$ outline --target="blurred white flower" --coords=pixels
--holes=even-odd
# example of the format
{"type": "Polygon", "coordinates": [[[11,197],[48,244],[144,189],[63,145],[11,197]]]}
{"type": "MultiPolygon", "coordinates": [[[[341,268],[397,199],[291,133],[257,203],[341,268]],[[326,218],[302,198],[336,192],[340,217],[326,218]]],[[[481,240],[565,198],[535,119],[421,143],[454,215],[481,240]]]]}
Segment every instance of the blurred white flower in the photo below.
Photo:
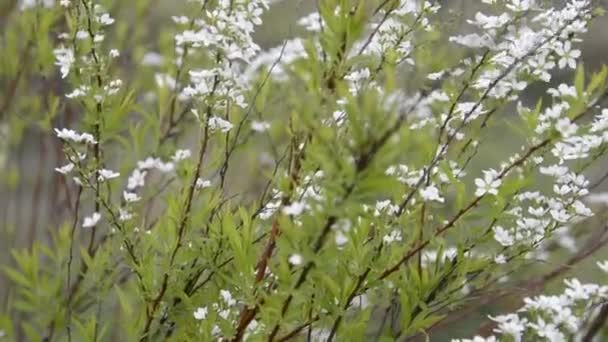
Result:
{"type": "Polygon", "coordinates": [[[302,256],[299,254],[293,254],[288,258],[289,263],[295,266],[298,266],[302,264],[303,260],[302,256]]]}
{"type": "Polygon", "coordinates": [[[101,214],[97,212],[96,212],[89,216],[84,218],[82,226],[84,228],[90,228],[96,226],[98,222],[99,222],[101,218],[101,214]]]}
{"type": "Polygon", "coordinates": [[[497,178],[499,174],[494,170],[492,169],[484,171],[484,179],[479,178],[475,179],[475,185],[478,186],[474,196],[482,196],[486,194],[491,194],[495,195],[498,194],[498,187],[502,184],[501,180],[497,178]]]}
{"type": "Polygon", "coordinates": [[[194,311],[193,315],[196,320],[203,320],[207,317],[208,313],[208,311],[207,307],[199,307],[194,311]]]}
{"type": "Polygon", "coordinates": [[[100,169],[102,170],[98,170],[98,181],[100,182],[104,182],[104,181],[116,178],[120,176],[120,173],[107,169],[100,169]]]}
{"type": "Polygon", "coordinates": [[[61,167],[55,168],[55,171],[65,175],[71,172],[74,168],[75,167],[73,163],[69,163],[61,167]]]}

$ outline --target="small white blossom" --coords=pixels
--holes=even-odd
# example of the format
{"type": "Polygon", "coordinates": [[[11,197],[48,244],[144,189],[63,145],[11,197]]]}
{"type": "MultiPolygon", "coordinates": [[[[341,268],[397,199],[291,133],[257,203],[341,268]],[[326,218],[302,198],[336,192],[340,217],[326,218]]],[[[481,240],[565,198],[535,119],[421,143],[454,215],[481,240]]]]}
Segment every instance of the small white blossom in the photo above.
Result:
{"type": "Polygon", "coordinates": [[[439,190],[433,185],[431,185],[419,191],[422,198],[426,201],[436,201],[442,203],[444,202],[444,198],[440,196],[439,190]]]}
{"type": "Polygon", "coordinates": [[[390,244],[396,241],[402,241],[402,234],[401,232],[397,230],[393,230],[390,234],[388,234],[383,237],[383,241],[387,244],[390,244]]]}
{"type": "Polygon", "coordinates": [[[126,202],[129,203],[137,202],[138,201],[142,198],[135,193],[124,191],[123,193],[123,197],[126,202]]]}
{"type": "Polygon", "coordinates": [[[207,307],[199,307],[194,311],[193,315],[196,320],[202,320],[206,319],[207,315],[208,315],[208,311],[207,307]]]}
{"type": "Polygon", "coordinates": [[[335,242],[337,246],[341,246],[345,245],[348,241],[348,237],[341,231],[337,231],[335,237],[335,242]]]}
{"type": "Polygon", "coordinates": [[[77,31],[75,37],[77,38],[75,39],[81,40],[88,39],[89,37],[89,33],[85,30],[81,30],[77,31]]]}
{"type": "Polygon", "coordinates": [[[182,161],[191,157],[191,153],[190,150],[186,149],[180,149],[175,152],[176,153],[172,156],[172,160],[176,163],[182,161]]]}
{"type": "Polygon", "coordinates": [[[581,56],[581,51],[576,49],[573,50],[570,41],[566,41],[565,43],[558,43],[555,50],[557,54],[558,54],[560,58],[558,62],[559,69],[563,69],[567,66],[572,69],[576,69],[576,59],[581,56]]]}
{"type": "Polygon", "coordinates": [[[576,124],[572,123],[570,119],[568,118],[563,118],[559,120],[558,121],[555,126],[558,131],[565,137],[569,137],[576,133],[577,129],[578,131],[578,127],[576,124]]]}
{"type": "Polygon", "coordinates": [[[303,260],[302,256],[299,254],[292,254],[289,258],[288,260],[291,265],[298,266],[302,264],[303,260]]]}
{"type": "Polygon", "coordinates": [[[477,187],[475,194],[477,197],[482,196],[486,194],[490,194],[494,195],[498,194],[498,188],[502,183],[500,179],[498,179],[498,174],[495,170],[492,169],[484,171],[484,179],[479,178],[475,179],[475,184],[477,187]]]}
{"type": "Polygon", "coordinates": [[[161,172],[166,173],[170,172],[174,170],[175,166],[173,163],[169,162],[163,162],[160,160],[159,159],[155,166],[155,168],[161,172]]]}
{"type": "Polygon", "coordinates": [[[232,123],[223,119],[219,117],[213,117],[209,118],[208,123],[209,127],[212,131],[219,130],[224,133],[230,131],[233,127],[232,123]]]}
{"type": "Polygon", "coordinates": [[[555,324],[551,323],[546,323],[542,318],[538,318],[537,323],[529,323],[529,327],[536,330],[536,334],[541,337],[545,337],[549,341],[553,341],[558,342],[562,341],[565,342],[566,340],[565,336],[560,332],[555,324]]]}
{"type": "Polygon", "coordinates": [[[256,132],[263,132],[268,130],[269,128],[270,130],[270,125],[268,122],[260,121],[252,121],[251,124],[251,129],[256,132]]]}
{"type": "Polygon", "coordinates": [[[286,215],[299,216],[306,208],[307,207],[305,203],[296,201],[284,207],[283,206],[282,213],[286,215]]]}
{"type": "Polygon", "coordinates": [[[108,13],[103,13],[98,19],[99,23],[105,26],[111,25],[113,24],[115,20],[113,18],[112,19],[108,13]]]}
{"type": "Polygon", "coordinates": [[[68,75],[72,66],[75,61],[73,50],[68,48],[61,47],[53,50],[54,56],[55,54],[56,61],[55,65],[60,66],[61,78],[66,78],[68,75]]]}
{"type": "Polygon", "coordinates": [[[65,175],[69,173],[74,169],[75,165],[73,163],[69,163],[59,168],[55,168],[55,171],[65,175]]]}
{"type": "Polygon", "coordinates": [[[220,290],[220,295],[227,306],[232,306],[236,305],[236,301],[233,297],[230,291],[226,290],[220,290]]]}
{"type": "Polygon", "coordinates": [[[525,331],[526,319],[522,320],[515,314],[509,314],[501,316],[493,317],[488,317],[492,320],[498,323],[497,328],[494,329],[495,332],[510,336],[516,341],[521,341],[521,334],[525,331]]]}
{"type": "Polygon", "coordinates": [[[119,220],[125,222],[123,221],[127,221],[133,218],[133,214],[127,210],[122,208],[119,208],[119,220]]]}
{"type": "Polygon", "coordinates": [[[91,134],[85,133],[79,134],[73,130],[68,129],[64,128],[60,130],[56,128],[53,130],[55,130],[57,137],[65,141],[72,141],[78,143],[84,142],[90,144],[96,144],[97,142],[91,134]]]}
{"type": "Polygon", "coordinates": [[[502,227],[501,226],[497,226],[493,228],[495,241],[496,240],[499,244],[506,247],[511,246],[515,243],[514,238],[511,233],[506,230],[502,227]]]}
{"type": "Polygon", "coordinates": [[[505,255],[503,254],[499,254],[495,256],[494,261],[497,264],[505,264],[507,261],[507,259],[505,255]]]}
{"type": "Polygon", "coordinates": [[[107,180],[113,179],[119,177],[120,175],[120,173],[107,169],[100,169],[102,170],[98,170],[98,181],[103,182],[107,180]]]}
{"type": "Polygon", "coordinates": [[[134,169],[133,173],[129,176],[127,185],[127,189],[132,190],[138,187],[143,187],[145,184],[145,177],[147,173],[147,171],[142,171],[139,169],[134,169]]]}
{"type": "Polygon", "coordinates": [[[209,180],[205,180],[200,178],[198,178],[195,183],[196,190],[197,189],[201,189],[206,188],[211,186],[211,182],[209,180]]]}
{"type": "Polygon", "coordinates": [[[101,218],[101,214],[97,212],[96,212],[89,216],[84,218],[82,226],[84,228],[90,228],[96,226],[98,222],[99,222],[101,218]]]}
{"type": "Polygon", "coordinates": [[[597,266],[603,271],[607,273],[608,273],[608,260],[604,260],[606,261],[597,262],[597,266]]]}

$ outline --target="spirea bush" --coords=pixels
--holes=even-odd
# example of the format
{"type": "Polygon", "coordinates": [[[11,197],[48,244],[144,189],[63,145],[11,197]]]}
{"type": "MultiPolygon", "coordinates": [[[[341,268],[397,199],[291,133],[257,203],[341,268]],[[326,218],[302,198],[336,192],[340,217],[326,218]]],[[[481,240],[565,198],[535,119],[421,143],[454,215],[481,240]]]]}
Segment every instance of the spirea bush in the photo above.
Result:
{"type": "Polygon", "coordinates": [[[36,171],[58,180],[54,198],[65,204],[24,249],[17,245],[2,272],[11,283],[3,300],[0,340],[63,341],[361,341],[426,340],[454,322],[467,330],[447,330],[449,339],[480,335],[468,341],[590,341],[601,337],[608,310],[608,286],[603,285],[608,262],[600,262],[588,284],[564,275],[608,242],[602,207],[607,197],[596,189],[606,177],[588,172],[602,163],[608,147],[607,69],[586,72],[579,60],[581,37],[602,11],[594,1],[490,0],[474,1],[475,15],[442,8],[442,2],[414,0],[317,0],[315,11],[292,23],[290,36],[272,48],[260,48],[253,34],[278,18],[264,15],[274,4],[267,0],[196,0],[171,4],[156,1],[66,0],[22,0],[3,5],[0,66],[2,143],[5,170],[9,170],[12,148],[35,132],[61,151],[61,164],[36,171]],[[511,304],[480,322],[468,314],[503,299],[511,304]],[[156,5],[175,12],[159,18],[148,15],[156,5]],[[569,83],[550,83],[557,71],[568,76],[569,83]]]}

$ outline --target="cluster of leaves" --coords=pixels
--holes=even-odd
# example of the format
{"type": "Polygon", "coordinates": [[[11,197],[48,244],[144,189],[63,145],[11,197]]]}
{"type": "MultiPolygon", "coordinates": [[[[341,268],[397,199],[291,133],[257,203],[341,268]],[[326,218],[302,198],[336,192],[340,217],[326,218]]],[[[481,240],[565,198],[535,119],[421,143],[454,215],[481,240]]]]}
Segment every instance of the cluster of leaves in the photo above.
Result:
{"type": "MultiPolygon", "coordinates": [[[[0,320],[1,336],[33,340],[251,340],[255,341],[397,339],[420,337],[466,316],[462,313],[493,301],[495,291],[509,282],[517,291],[502,293],[500,297],[516,296],[526,304],[520,313],[491,317],[504,340],[526,337],[560,341],[580,335],[593,339],[608,314],[602,305],[608,294],[608,287],[568,280],[565,295],[532,297],[543,287],[608,243],[608,230],[588,206],[607,199],[593,190],[607,177],[591,184],[585,172],[603,159],[608,145],[608,110],[601,107],[608,90],[608,68],[589,74],[578,63],[580,37],[602,12],[591,0],[571,0],[559,8],[540,0],[479,1],[480,11],[469,21],[471,33],[455,35],[439,2],[414,0],[318,0],[316,11],[297,21],[304,33],[267,50],[260,49],[253,35],[271,5],[267,0],[190,0],[150,47],[147,30],[131,18],[146,18],[155,1],[60,0],[56,1],[21,1],[9,6],[0,45],[7,51],[0,74],[6,94],[0,103],[0,124],[12,129],[4,133],[16,142],[33,129],[58,146],[62,162],[41,171],[57,178],[56,195],[63,205],[48,223],[48,235],[32,239],[30,249],[13,251],[14,264],[3,267],[11,283],[0,320]],[[573,82],[552,88],[530,108],[524,101],[524,92],[533,84],[547,84],[556,69],[576,69],[573,82]],[[521,267],[565,253],[571,253],[565,265],[533,279],[513,276],[521,267]],[[513,146],[497,149],[490,139],[504,140],[513,146]]],[[[496,340],[492,337],[475,337],[475,341],[496,340]]]]}

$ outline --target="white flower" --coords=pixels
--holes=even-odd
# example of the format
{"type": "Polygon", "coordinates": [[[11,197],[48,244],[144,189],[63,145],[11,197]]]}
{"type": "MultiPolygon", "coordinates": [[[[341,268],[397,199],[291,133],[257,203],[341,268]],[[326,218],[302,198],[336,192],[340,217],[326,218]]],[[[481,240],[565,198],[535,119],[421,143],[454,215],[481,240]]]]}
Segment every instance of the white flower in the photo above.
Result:
{"type": "Polygon", "coordinates": [[[120,56],[120,54],[118,50],[116,49],[111,49],[109,53],[109,56],[113,58],[116,58],[120,56]]]}
{"type": "Polygon", "coordinates": [[[495,256],[494,261],[497,264],[505,264],[507,261],[507,259],[505,255],[503,254],[499,254],[495,256]]]}
{"type": "Polygon", "coordinates": [[[597,290],[598,286],[594,284],[582,284],[578,279],[575,278],[571,279],[567,279],[563,281],[567,285],[567,289],[564,292],[564,294],[573,300],[588,300],[594,293],[597,290]]]}
{"type": "Polygon", "coordinates": [[[374,215],[379,216],[384,212],[387,214],[392,215],[398,212],[400,206],[392,204],[391,200],[384,200],[382,201],[378,201],[376,202],[374,215]]]}
{"type": "Polygon", "coordinates": [[[445,73],[445,71],[438,71],[440,72],[431,73],[427,75],[427,79],[432,80],[437,80],[441,78],[445,73]]]}
{"type": "Polygon", "coordinates": [[[561,177],[565,175],[569,170],[567,167],[558,165],[553,165],[546,167],[542,167],[542,165],[539,169],[540,173],[543,174],[552,176],[557,177],[561,177]]]}
{"type": "Polygon", "coordinates": [[[72,141],[78,143],[84,142],[90,144],[96,144],[97,142],[91,134],[85,133],[79,134],[73,130],[68,129],[64,128],[60,130],[55,128],[56,135],[61,139],[65,141],[72,141]]]}
{"type": "Polygon", "coordinates": [[[606,261],[598,262],[597,261],[597,266],[603,271],[607,273],[608,273],[608,260],[604,260],[606,261]]]}
{"type": "Polygon", "coordinates": [[[254,131],[259,132],[263,132],[268,130],[269,128],[270,130],[270,125],[268,122],[260,121],[252,121],[251,124],[251,129],[254,131]]]}
{"type": "Polygon", "coordinates": [[[107,26],[113,24],[115,20],[113,18],[112,19],[108,13],[103,13],[98,19],[99,23],[105,26],[107,26]]]}
{"type": "Polygon", "coordinates": [[[546,323],[542,318],[538,318],[537,323],[529,323],[530,327],[536,330],[536,334],[541,337],[546,337],[547,341],[558,342],[566,342],[565,336],[556,328],[555,324],[550,323],[546,323]]]}
{"type": "Polygon", "coordinates": [[[577,215],[588,217],[593,216],[593,212],[580,201],[576,200],[572,205],[577,215]]]}
{"type": "Polygon", "coordinates": [[[75,165],[73,163],[69,163],[59,168],[55,168],[55,171],[65,175],[69,173],[74,169],[75,165]]]}
{"type": "Polygon", "coordinates": [[[66,94],[65,96],[70,99],[82,97],[86,95],[89,90],[89,88],[90,87],[82,85],[84,86],[80,86],[72,91],[72,92],[66,94]]]}
{"type": "Polygon", "coordinates": [[[226,320],[227,320],[230,314],[230,310],[226,309],[225,310],[221,310],[218,314],[220,317],[226,320]]]}
{"type": "Polygon", "coordinates": [[[236,304],[236,300],[233,297],[230,291],[226,290],[220,290],[220,295],[227,306],[233,306],[236,304]]]}
{"type": "Polygon", "coordinates": [[[442,203],[444,202],[444,198],[440,196],[439,190],[433,185],[431,185],[419,191],[422,198],[426,201],[436,201],[442,203]]]}
{"type": "Polygon", "coordinates": [[[498,187],[502,184],[501,180],[497,178],[499,174],[495,170],[492,169],[484,171],[484,179],[479,178],[475,179],[475,184],[477,187],[475,194],[477,197],[482,196],[488,193],[494,195],[498,194],[498,187]]]}
{"type": "Polygon", "coordinates": [[[534,7],[537,0],[510,0],[512,1],[508,1],[507,7],[513,11],[518,12],[528,11],[530,9],[534,7]]]}
{"type": "Polygon", "coordinates": [[[137,164],[139,169],[143,170],[156,168],[157,164],[162,161],[159,160],[161,159],[150,157],[149,157],[142,161],[138,161],[137,164]]]}
{"type": "Polygon", "coordinates": [[[525,331],[525,327],[526,321],[521,319],[515,314],[504,315],[495,317],[489,316],[490,319],[498,323],[497,328],[494,329],[494,332],[512,336],[515,341],[521,341],[521,336],[523,331],[525,331]]]}
{"type": "Polygon", "coordinates": [[[208,313],[208,311],[207,307],[199,307],[194,311],[193,315],[196,320],[203,320],[207,317],[208,313]]]}
{"type": "Polygon", "coordinates": [[[508,13],[504,13],[499,16],[488,16],[478,11],[475,15],[475,21],[471,20],[468,20],[469,23],[480,27],[486,29],[493,29],[497,28],[502,27],[511,19],[508,13]]]}
{"type": "Polygon", "coordinates": [[[206,188],[211,186],[211,182],[208,180],[204,180],[200,178],[198,178],[195,183],[196,190],[197,189],[201,189],[206,188]]]}
{"type": "Polygon", "coordinates": [[[335,242],[337,246],[341,246],[345,245],[348,241],[348,237],[341,231],[337,231],[335,237],[335,242]]]}
{"type": "Polygon", "coordinates": [[[128,210],[121,208],[119,208],[119,220],[122,221],[127,221],[133,218],[133,214],[128,211],[128,210]]]}
{"type": "Polygon", "coordinates": [[[313,12],[308,15],[299,19],[297,23],[302,26],[308,31],[313,32],[317,32],[321,30],[323,23],[323,19],[319,13],[320,12],[313,12]]]}
{"type": "Polygon", "coordinates": [[[172,156],[172,160],[177,163],[188,158],[190,158],[191,154],[190,150],[186,149],[180,149],[175,152],[176,153],[172,156]]]}
{"type": "Polygon", "coordinates": [[[559,69],[562,69],[566,67],[566,65],[574,70],[576,67],[576,59],[581,56],[581,51],[576,49],[573,50],[570,41],[566,41],[565,43],[558,43],[555,49],[555,53],[556,52],[560,58],[558,62],[559,69]]]}
{"type": "Polygon", "coordinates": [[[402,241],[402,236],[401,232],[397,230],[393,230],[390,234],[388,234],[383,237],[383,241],[387,244],[390,244],[396,241],[402,241]]]}
{"type": "Polygon", "coordinates": [[[570,119],[568,118],[563,118],[559,120],[558,120],[555,126],[557,130],[561,133],[561,135],[565,137],[569,137],[576,133],[577,129],[578,131],[578,127],[576,124],[572,123],[570,119]]]}
{"type": "Polygon", "coordinates": [[[177,24],[186,24],[189,22],[189,18],[185,16],[171,16],[171,19],[177,24]]]}
{"type": "Polygon", "coordinates": [[[68,7],[69,7],[71,3],[70,0],[60,0],[60,5],[67,8],[68,7]]]}
{"type": "Polygon", "coordinates": [[[89,35],[89,33],[87,31],[83,30],[79,30],[78,32],[77,30],[75,37],[80,40],[88,39],[89,35]]]}
{"type": "Polygon", "coordinates": [[[174,164],[170,162],[168,162],[166,163],[159,160],[155,166],[155,168],[161,172],[165,173],[170,172],[174,169],[174,164]]]}
{"type": "Polygon", "coordinates": [[[84,218],[82,226],[84,228],[90,228],[96,226],[97,224],[101,218],[101,214],[97,212],[96,212],[91,215],[92,216],[86,217],[84,218]]]}
{"type": "Polygon", "coordinates": [[[575,316],[570,308],[566,307],[562,307],[559,311],[558,309],[553,320],[555,324],[563,326],[567,329],[572,333],[576,333],[580,326],[581,322],[579,318],[575,316]]]}
{"type": "Polygon", "coordinates": [[[100,169],[102,170],[98,170],[98,181],[100,182],[104,182],[104,181],[116,178],[120,176],[120,173],[107,169],[100,169]]]}
{"type": "Polygon", "coordinates": [[[233,127],[232,123],[221,118],[214,116],[210,118],[209,117],[208,123],[209,127],[212,131],[219,130],[224,133],[230,131],[233,127]]]}
{"type": "Polygon", "coordinates": [[[283,206],[282,213],[286,215],[299,216],[304,210],[307,207],[305,203],[299,202],[296,201],[284,207],[283,206]]]}
{"type": "Polygon", "coordinates": [[[576,88],[573,86],[569,86],[563,83],[559,85],[557,89],[551,88],[548,89],[547,92],[548,93],[554,97],[567,96],[568,96],[576,98],[578,94],[577,93],[576,88]]]}
{"type": "Polygon", "coordinates": [[[68,75],[72,66],[75,61],[73,50],[67,48],[61,47],[53,50],[56,60],[55,65],[60,66],[61,78],[66,78],[68,75]]]}
{"type": "Polygon", "coordinates": [[[302,256],[299,254],[293,254],[288,258],[289,263],[295,266],[298,266],[302,264],[303,260],[302,256]]]}
{"type": "Polygon", "coordinates": [[[514,238],[511,233],[506,230],[502,227],[501,226],[497,226],[493,228],[495,241],[496,240],[499,244],[506,247],[511,246],[515,243],[514,238]]]}
{"type": "Polygon", "coordinates": [[[134,169],[133,173],[129,176],[128,180],[127,189],[132,190],[138,187],[143,187],[145,184],[145,177],[147,173],[147,171],[142,171],[139,169],[134,169]]]}
{"type": "Polygon", "coordinates": [[[124,191],[123,193],[123,197],[127,203],[132,203],[141,200],[141,197],[139,196],[135,193],[124,191]]]}

